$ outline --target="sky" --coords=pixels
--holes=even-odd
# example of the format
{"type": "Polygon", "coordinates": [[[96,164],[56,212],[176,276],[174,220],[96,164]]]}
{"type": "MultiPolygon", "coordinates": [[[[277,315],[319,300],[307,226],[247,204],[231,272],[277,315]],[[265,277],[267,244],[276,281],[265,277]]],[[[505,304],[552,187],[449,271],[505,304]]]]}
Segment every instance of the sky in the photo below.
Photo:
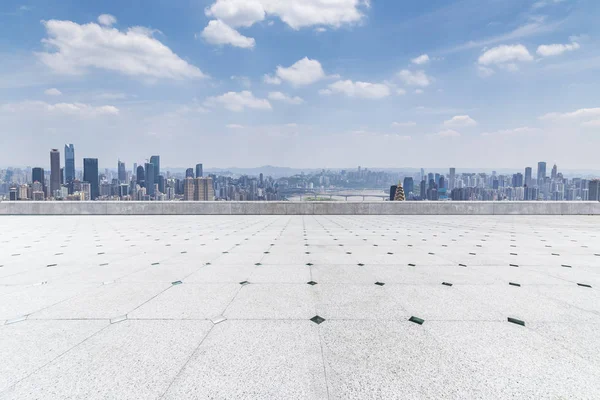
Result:
{"type": "Polygon", "coordinates": [[[131,166],[159,153],[162,166],[187,167],[201,162],[208,168],[275,166],[300,168],[383,167],[523,168],[544,161],[566,169],[599,169],[600,139],[600,43],[600,3],[596,0],[130,0],[81,1],[77,0],[1,0],[0,9],[0,166],[49,166],[49,150],[74,143],[78,169],[84,157],[98,158],[101,167],[115,167],[119,158],[131,166]]]}

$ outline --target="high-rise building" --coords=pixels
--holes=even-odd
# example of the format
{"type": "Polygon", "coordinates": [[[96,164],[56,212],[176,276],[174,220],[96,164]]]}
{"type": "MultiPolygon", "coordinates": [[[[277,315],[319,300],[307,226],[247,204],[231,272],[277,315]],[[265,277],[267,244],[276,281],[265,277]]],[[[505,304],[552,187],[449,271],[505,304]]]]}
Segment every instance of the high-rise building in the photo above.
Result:
{"type": "Polygon", "coordinates": [[[411,177],[405,177],[403,183],[404,188],[406,196],[410,199],[411,199],[411,194],[415,195],[414,194],[414,179],[411,177]]]}
{"type": "Polygon", "coordinates": [[[160,174],[160,156],[156,155],[152,156],[151,155],[150,161],[151,165],[152,163],[154,167],[154,171],[153,180],[154,184],[158,183],[159,180],[158,177],[160,174]]]}
{"type": "Polygon", "coordinates": [[[600,201],[600,180],[596,179],[597,180],[593,180],[589,181],[588,186],[588,200],[591,201],[600,201]]]}
{"type": "Polygon", "coordinates": [[[44,193],[46,192],[45,179],[44,169],[42,168],[36,167],[32,169],[32,183],[39,182],[42,186],[42,190],[44,193]]]}
{"type": "Polygon", "coordinates": [[[136,176],[137,183],[140,187],[144,187],[146,186],[145,181],[145,174],[144,167],[140,165],[140,166],[137,167],[136,176]]]}
{"type": "Polygon", "coordinates": [[[192,168],[188,168],[186,171],[186,173],[185,177],[188,178],[194,178],[194,170],[192,168]]]}
{"type": "Polygon", "coordinates": [[[522,187],[523,185],[523,174],[519,173],[515,174],[514,174],[512,178],[512,186],[515,187],[522,187]]]}
{"type": "Polygon", "coordinates": [[[193,178],[191,177],[187,177],[184,181],[184,196],[183,200],[186,201],[192,201],[194,200],[195,188],[195,182],[193,178]]]}
{"type": "Polygon", "coordinates": [[[538,186],[542,187],[546,176],[546,162],[539,162],[538,165],[537,178],[537,182],[538,186]]]}
{"type": "Polygon", "coordinates": [[[83,164],[84,170],[83,181],[90,184],[90,200],[96,200],[99,195],[99,184],[98,163],[98,159],[94,158],[83,158],[83,164]]]}
{"type": "MultiPolygon", "coordinates": [[[[203,164],[197,164],[195,170],[196,174],[195,178],[203,177],[203,164]]],[[[262,172],[261,175],[262,177],[262,172]]]]}
{"type": "Polygon", "coordinates": [[[60,152],[56,149],[52,149],[50,153],[50,164],[51,168],[50,183],[50,196],[54,196],[56,190],[60,190],[60,152]]]}
{"type": "Polygon", "coordinates": [[[532,186],[532,168],[530,167],[526,167],[525,169],[525,173],[524,184],[529,187],[532,186]]]}
{"type": "Polygon", "coordinates": [[[392,201],[393,201],[395,197],[395,194],[397,189],[397,185],[393,185],[390,187],[389,200],[392,201]]]}
{"type": "Polygon", "coordinates": [[[212,178],[208,177],[209,178],[195,178],[195,184],[194,201],[214,201],[215,194],[214,189],[213,182],[212,178]]]}
{"type": "Polygon", "coordinates": [[[449,176],[448,189],[450,190],[454,189],[455,181],[456,168],[450,168],[449,172],[449,176]]]}
{"type": "Polygon", "coordinates": [[[554,164],[552,169],[551,172],[551,179],[554,180],[557,178],[557,174],[558,174],[557,170],[557,166],[558,165],[554,164]]]}
{"type": "Polygon", "coordinates": [[[422,200],[425,200],[426,198],[426,181],[423,179],[420,184],[420,196],[422,200]]]}
{"type": "Polygon", "coordinates": [[[135,175],[137,174],[137,170],[138,168],[137,163],[134,163],[133,166],[133,174],[135,175]]]}
{"type": "Polygon", "coordinates": [[[145,180],[146,193],[147,195],[152,196],[154,195],[155,173],[154,174],[155,165],[152,163],[146,163],[145,166],[145,174],[146,182],[145,180]]]}
{"type": "Polygon", "coordinates": [[[125,164],[119,160],[118,161],[118,179],[119,183],[126,183],[127,179],[127,174],[125,164]]]}
{"type": "Polygon", "coordinates": [[[65,183],[70,184],[75,178],[75,152],[73,144],[65,145],[65,183]]]}

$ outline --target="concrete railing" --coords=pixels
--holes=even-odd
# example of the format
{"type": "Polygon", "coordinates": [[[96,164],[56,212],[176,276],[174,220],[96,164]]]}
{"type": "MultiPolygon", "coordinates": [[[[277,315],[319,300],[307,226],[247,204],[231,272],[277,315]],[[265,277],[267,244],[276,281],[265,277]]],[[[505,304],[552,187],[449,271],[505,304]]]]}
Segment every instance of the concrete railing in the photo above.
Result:
{"type": "Polygon", "coordinates": [[[16,202],[0,202],[0,215],[600,215],[600,202],[409,202],[240,202],[132,202],[128,201],[116,202],[44,202],[18,201],[16,202]]]}

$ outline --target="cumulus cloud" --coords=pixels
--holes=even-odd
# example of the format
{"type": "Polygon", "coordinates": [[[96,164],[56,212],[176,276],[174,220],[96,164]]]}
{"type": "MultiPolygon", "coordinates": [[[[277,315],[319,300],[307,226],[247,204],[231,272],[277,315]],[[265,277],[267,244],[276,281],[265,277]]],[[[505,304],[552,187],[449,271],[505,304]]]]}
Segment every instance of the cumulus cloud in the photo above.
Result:
{"type": "Polygon", "coordinates": [[[562,113],[557,112],[545,114],[538,119],[543,120],[550,121],[567,120],[565,121],[573,120],[577,120],[581,121],[584,120],[588,120],[600,118],[600,108],[583,108],[572,112],[562,113]]]}
{"type": "Polygon", "coordinates": [[[212,20],[203,30],[200,36],[207,42],[214,45],[229,45],[240,48],[251,49],[255,47],[255,39],[243,35],[220,20],[212,20]]]}
{"type": "Polygon", "coordinates": [[[0,106],[0,112],[11,113],[25,113],[28,115],[35,114],[62,115],[85,117],[114,116],[119,115],[120,110],[116,107],[110,105],[98,106],[93,106],[81,103],[59,103],[51,104],[40,101],[26,101],[26,102],[7,104],[0,106]]]}
{"type": "Polygon", "coordinates": [[[496,72],[491,68],[490,68],[482,66],[478,66],[478,75],[483,78],[486,78],[491,76],[496,72]]]}
{"type": "Polygon", "coordinates": [[[235,124],[228,124],[227,123],[226,128],[231,129],[243,129],[244,127],[243,125],[235,124]]]}
{"type": "Polygon", "coordinates": [[[279,77],[275,76],[272,76],[268,74],[265,74],[263,77],[263,82],[267,83],[268,84],[279,85],[283,82],[282,81],[279,77]]]}
{"type": "Polygon", "coordinates": [[[398,74],[399,78],[407,85],[414,86],[426,87],[430,85],[432,80],[423,70],[413,71],[408,70],[404,69],[406,70],[401,70],[398,74]]]}
{"type": "Polygon", "coordinates": [[[478,59],[478,64],[486,66],[508,64],[518,62],[526,62],[533,61],[533,58],[525,46],[519,44],[517,45],[503,45],[495,47],[484,52],[478,59]]]}
{"type": "Polygon", "coordinates": [[[303,99],[297,96],[292,97],[285,94],[281,92],[270,92],[267,97],[271,100],[284,102],[289,104],[298,105],[304,103],[303,99]]]}
{"type": "Polygon", "coordinates": [[[467,115],[457,115],[450,119],[451,120],[446,120],[444,123],[445,126],[456,127],[469,127],[477,125],[477,122],[469,116],[467,115]]]}
{"type": "Polygon", "coordinates": [[[369,6],[369,0],[284,0],[218,0],[205,10],[207,16],[220,20],[233,27],[248,27],[263,20],[268,16],[277,17],[293,29],[297,30],[304,27],[321,26],[328,26],[336,28],[341,26],[360,22],[364,18],[363,10],[369,6]]]}
{"type": "Polygon", "coordinates": [[[51,88],[44,91],[44,94],[51,96],[58,96],[62,95],[62,92],[59,90],[55,88],[51,88]]]}
{"type": "Polygon", "coordinates": [[[244,111],[247,108],[261,110],[270,110],[273,108],[267,99],[256,98],[250,91],[243,91],[241,92],[228,92],[222,95],[208,98],[204,104],[207,106],[211,106],[220,105],[231,111],[238,112],[244,111]]]}
{"type": "Polygon", "coordinates": [[[99,16],[97,20],[102,25],[109,27],[115,24],[116,24],[117,20],[115,17],[109,14],[103,14],[99,16]]]}
{"type": "Polygon", "coordinates": [[[390,88],[384,84],[373,83],[347,80],[341,80],[328,85],[329,92],[323,93],[324,94],[338,93],[343,94],[349,97],[356,97],[370,99],[380,99],[389,96],[391,92],[390,88]]]}
{"type": "Polygon", "coordinates": [[[50,20],[42,22],[47,32],[48,37],[42,40],[48,51],[38,53],[40,60],[54,71],[63,74],[83,74],[94,68],[112,71],[131,76],[157,78],[181,79],[200,78],[206,77],[200,69],[188,63],[175,54],[166,46],[152,36],[152,32],[148,29],[130,28],[126,31],[119,31],[118,29],[93,23],[81,25],[71,21],[50,20]]]}
{"type": "Polygon", "coordinates": [[[410,61],[414,64],[420,65],[427,64],[430,60],[429,56],[427,54],[423,54],[413,59],[410,61]]]}
{"type": "Polygon", "coordinates": [[[267,83],[273,83],[278,84],[282,81],[285,81],[295,86],[309,85],[325,78],[326,75],[319,61],[310,59],[307,56],[288,67],[277,66],[274,78],[268,75],[265,76],[265,81],[271,80],[267,83]]]}
{"type": "Polygon", "coordinates": [[[543,57],[557,56],[562,54],[565,52],[577,50],[581,47],[577,42],[574,42],[570,44],[560,44],[540,45],[537,49],[537,54],[543,57]]]}

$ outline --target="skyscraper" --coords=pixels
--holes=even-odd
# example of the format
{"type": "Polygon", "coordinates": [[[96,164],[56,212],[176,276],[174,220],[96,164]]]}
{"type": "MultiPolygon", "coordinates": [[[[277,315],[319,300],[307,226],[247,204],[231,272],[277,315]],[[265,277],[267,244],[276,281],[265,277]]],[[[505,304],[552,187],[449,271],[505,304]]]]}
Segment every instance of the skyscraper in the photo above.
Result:
{"type": "Polygon", "coordinates": [[[145,174],[144,167],[140,165],[139,167],[138,165],[136,172],[136,176],[137,184],[141,187],[145,187],[145,174]]]}
{"type": "Polygon", "coordinates": [[[118,160],[118,179],[119,183],[126,183],[127,178],[127,174],[125,164],[119,160],[118,160]]]}
{"type": "Polygon", "coordinates": [[[538,186],[542,186],[544,182],[544,180],[546,176],[546,162],[539,162],[538,165],[537,178],[537,182],[538,186]]]}
{"type": "Polygon", "coordinates": [[[65,145],[65,183],[70,184],[75,178],[75,152],[73,144],[65,145]]]}
{"type": "Polygon", "coordinates": [[[524,184],[529,187],[532,186],[532,168],[530,167],[526,167],[525,169],[525,173],[524,184]]]}
{"type": "Polygon", "coordinates": [[[193,178],[191,177],[187,177],[184,181],[184,196],[183,200],[186,201],[192,201],[194,200],[195,188],[195,182],[193,178]]]}
{"type": "Polygon", "coordinates": [[[411,177],[405,177],[403,183],[404,188],[406,196],[410,199],[411,199],[411,193],[415,194],[414,193],[414,179],[411,177]]]}
{"type": "Polygon", "coordinates": [[[449,178],[448,189],[450,190],[454,189],[455,181],[455,177],[456,169],[454,168],[450,168],[449,174],[449,178]]]}
{"type": "Polygon", "coordinates": [[[588,200],[593,201],[600,201],[600,180],[593,180],[589,182],[588,187],[589,188],[588,195],[588,200]]]}
{"type": "Polygon", "coordinates": [[[188,168],[186,171],[186,173],[185,177],[187,178],[192,177],[190,178],[194,178],[194,170],[192,168],[188,168]]]}
{"type": "Polygon", "coordinates": [[[154,165],[153,171],[154,169],[153,181],[155,184],[159,181],[158,177],[160,174],[160,156],[156,155],[155,156],[151,156],[150,161],[150,163],[154,165]]]}
{"type": "Polygon", "coordinates": [[[515,187],[522,187],[523,185],[523,175],[520,173],[516,173],[518,174],[514,174],[512,178],[512,186],[515,187]]]}
{"type": "Polygon", "coordinates": [[[90,200],[95,200],[99,195],[99,184],[98,163],[98,159],[94,158],[83,158],[84,173],[83,180],[90,184],[90,200]]]}
{"type": "Polygon", "coordinates": [[[152,163],[146,163],[145,166],[145,176],[146,180],[145,182],[146,192],[149,196],[153,196],[154,194],[154,189],[155,179],[154,181],[155,174],[154,170],[156,166],[152,163]]]}
{"type": "Polygon", "coordinates": [[[60,152],[56,149],[52,149],[50,153],[51,176],[50,177],[50,196],[54,198],[55,191],[60,190],[60,152]]]}
{"type": "Polygon", "coordinates": [[[554,164],[552,169],[551,172],[551,179],[554,180],[557,178],[557,174],[558,174],[557,170],[557,166],[558,165],[554,164]]]}
{"type": "Polygon", "coordinates": [[[215,196],[214,188],[212,178],[208,177],[209,178],[195,178],[195,184],[194,201],[213,201],[215,196]]]}
{"type": "Polygon", "coordinates": [[[45,180],[44,169],[42,168],[36,167],[32,169],[32,183],[39,182],[42,186],[43,191],[46,192],[45,184],[45,180]]]}
{"type": "Polygon", "coordinates": [[[196,178],[203,177],[203,164],[197,164],[196,167],[196,178]]]}

